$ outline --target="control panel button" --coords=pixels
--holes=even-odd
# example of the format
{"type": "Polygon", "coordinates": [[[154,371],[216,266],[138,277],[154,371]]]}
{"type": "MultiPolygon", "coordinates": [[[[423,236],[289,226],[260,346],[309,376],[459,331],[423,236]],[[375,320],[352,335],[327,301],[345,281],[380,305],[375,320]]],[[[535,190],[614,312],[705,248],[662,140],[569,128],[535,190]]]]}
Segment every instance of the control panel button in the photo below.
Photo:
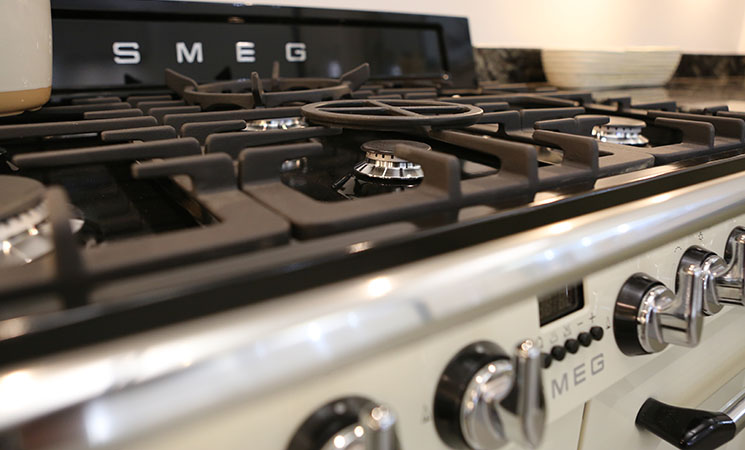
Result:
{"type": "Polygon", "coordinates": [[[593,339],[599,341],[603,338],[604,334],[604,330],[602,327],[598,326],[594,326],[590,328],[590,333],[593,339]]]}
{"type": "Polygon", "coordinates": [[[580,345],[579,341],[576,339],[567,339],[564,345],[567,351],[573,354],[577,353],[579,349],[580,345]]]}
{"type": "Polygon", "coordinates": [[[565,358],[566,354],[566,350],[564,347],[560,346],[556,346],[552,347],[550,354],[551,354],[552,358],[558,361],[562,361],[565,358]]]}
{"type": "Polygon", "coordinates": [[[593,340],[593,338],[589,332],[583,332],[579,334],[577,339],[581,345],[585,347],[589,347],[591,344],[593,340]]]}
{"type": "Polygon", "coordinates": [[[544,351],[541,355],[542,359],[542,364],[544,369],[548,368],[551,366],[553,359],[550,353],[545,353],[544,351]]]}

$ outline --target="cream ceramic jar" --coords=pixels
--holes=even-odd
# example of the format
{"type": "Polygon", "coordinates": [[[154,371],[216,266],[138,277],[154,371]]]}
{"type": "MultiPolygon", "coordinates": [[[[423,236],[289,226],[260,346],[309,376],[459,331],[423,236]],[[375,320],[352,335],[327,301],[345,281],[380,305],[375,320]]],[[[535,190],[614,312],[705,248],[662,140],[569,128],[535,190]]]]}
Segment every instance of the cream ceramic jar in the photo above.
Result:
{"type": "Polygon", "coordinates": [[[38,108],[48,101],[51,92],[52,76],[52,40],[50,0],[0,0],[0,115],[11,115],[38,108]]]}

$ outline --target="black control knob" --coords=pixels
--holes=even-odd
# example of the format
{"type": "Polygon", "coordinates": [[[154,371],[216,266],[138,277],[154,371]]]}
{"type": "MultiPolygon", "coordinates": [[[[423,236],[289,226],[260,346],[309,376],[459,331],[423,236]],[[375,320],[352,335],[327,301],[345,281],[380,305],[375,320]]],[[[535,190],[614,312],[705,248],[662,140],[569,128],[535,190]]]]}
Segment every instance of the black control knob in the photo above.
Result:
{"type": "Polygon", "coordinates": [[[712,284],[712,276],[699,267],[681,260],[676,277],[676,291],[672,291],[660,282],[643,273],[634,274],[623,285],[618,295],[614,311],[614,333],[620,350],[628,356],[648,354],[662,351],[670,344],[693,347],[699,343],[703,325],[703,304],[708,292],[707,286],[712,284]]]}
{"type": "Polygon", "coordinates": [[[299,428],[288,446],[287,450],[317,450],[323,448],[347,449],[351,450],[361,448],[381,450],[398,450],[398,443],[395,432],[396,417],[391,410],[368,399],[361,397],[345,397],[327,403],[314,412],[299,428]]]}
{"type": "Polygon", "coordinates": [[[434,401],[435,426],[440,437],[449,447],[461,449],[484,449],[499,448],[509,442],[525,447],[536,448],[541,440],[545,423],[545,407],[541,377],[541,373],[545,358],[531,340],[525,340],[517,345],[512,356],[508,356],[498,345],[485,341],[473,343],[463,349],[449,362],[440,378],[434,401]]]}

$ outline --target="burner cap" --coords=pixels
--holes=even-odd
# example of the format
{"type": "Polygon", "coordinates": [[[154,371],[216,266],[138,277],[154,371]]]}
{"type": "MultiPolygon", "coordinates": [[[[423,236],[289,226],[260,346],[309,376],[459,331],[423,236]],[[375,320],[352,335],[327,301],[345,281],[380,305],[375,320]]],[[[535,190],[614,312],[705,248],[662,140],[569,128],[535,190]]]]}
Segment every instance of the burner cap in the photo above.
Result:
{"type": "Polygon", "coordinates": [[[307,123],[303,117],[287,117],[283,118],[277,118],[263,119],[247,121],[244,130],[249,131],[262,131],[280,129],[290,129],[307,127],[307,123]]]}
{"type": "Polygon", "coordinates": [[[25,212],[37,206],[42,200],[44,192],[44,188],[43,184],[33,179],[16,176],[8,176],[0,175],[0,191],[4,200],[0,204],[0,222],[25,212]]]}
{"type": "Polygon", "coordinates": [[[594,127],[592,133],[599,141],[619,144],[637,146],[644,146],[648,144],[649,140],[641,134],[643,129],[646,125],[645,121],[630,118],[614,116],[609,116],[609,122],[605,124],[594,127]]]}
{"type": "Polygon", "coordinates": [[[36,180],[15,176],[0,176],[0,191],[7,200],[0,205],[0,241],[2,245],[0,249],[0,268],[28,263],[50,252],[53,247],[51,241],[45,234],[41,226],[48,217],[46,206],[43,202],[44,186],[36,180]]]}
{"type": "Polygon", "coordinates": [[[420,165],[403,159],[394,155],[394,148],[398,145],[404,145],[417,148],[423,150],[431,150],[430,146],[424,143],[414,141],[402,140],[376,140],[366,142],[361,146],[362,150],[366,152],[365,160],[357,164],[354,169],[357,174],[372,178],[390,181],[417,181],[422,179],[424,175],[420,165]]]}

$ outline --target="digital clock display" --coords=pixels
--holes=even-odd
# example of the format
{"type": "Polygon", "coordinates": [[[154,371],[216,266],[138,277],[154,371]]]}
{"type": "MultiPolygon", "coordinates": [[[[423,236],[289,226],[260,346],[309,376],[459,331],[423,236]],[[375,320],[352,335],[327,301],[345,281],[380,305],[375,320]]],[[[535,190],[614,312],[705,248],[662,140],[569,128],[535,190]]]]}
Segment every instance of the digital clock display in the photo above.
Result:
{"type": "Polygon", "coordinates": [[[549,323],[580,309],[584,306],[584,297],[582,283],[568,285],[559,290],[538,298],[539,308],[540,325],[543,326],[549,323]]]}

